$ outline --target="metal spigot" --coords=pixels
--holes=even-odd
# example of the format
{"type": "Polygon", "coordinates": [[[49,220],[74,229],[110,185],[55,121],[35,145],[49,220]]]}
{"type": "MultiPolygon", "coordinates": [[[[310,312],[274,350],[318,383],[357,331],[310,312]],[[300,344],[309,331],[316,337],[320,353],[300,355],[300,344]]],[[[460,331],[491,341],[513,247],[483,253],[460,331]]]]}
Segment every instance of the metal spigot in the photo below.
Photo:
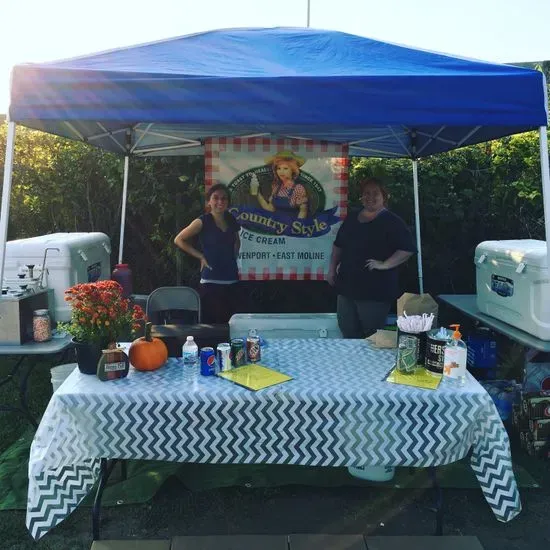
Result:
{"type": "Polygon", "coordinates": [[[46,247],[44,251],[44,255],[43,259],[41,272],[39,282],[39,286],[42,290],[44,288],[43,283],[43,276],[46,269],[46,259],[48,250],[55,250],[59,252],[60,250],[59,248],[55,247],[46,247]]]}

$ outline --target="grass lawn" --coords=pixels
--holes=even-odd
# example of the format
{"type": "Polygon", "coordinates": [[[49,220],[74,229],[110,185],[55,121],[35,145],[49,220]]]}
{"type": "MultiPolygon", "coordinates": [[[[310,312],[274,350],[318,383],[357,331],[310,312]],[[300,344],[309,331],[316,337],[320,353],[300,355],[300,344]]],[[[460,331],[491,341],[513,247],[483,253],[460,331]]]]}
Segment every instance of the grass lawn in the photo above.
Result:
{"type": "MultiPolygon", "coordinates": [[[[34,418],[40,419],[52,395],[50,368],[52,364],[52,359],[37,363],[28,379],[28,401],[30,410],[34,418]]],[[[30,426],[29,422],[23,415],[12,412],[0,412],[0,453],[6,449],[22,435],[30,426]]],[[[15,383],[9,382],[0,387],[0,404],[17,406],[19,402],[18,388],[15,383]]],[[[11,372],[17,358],[6,356],[0,356],[0,382],[11,372]]],[[[21,369],[27,368],[27,365],[22,365],[21,369]]]]}

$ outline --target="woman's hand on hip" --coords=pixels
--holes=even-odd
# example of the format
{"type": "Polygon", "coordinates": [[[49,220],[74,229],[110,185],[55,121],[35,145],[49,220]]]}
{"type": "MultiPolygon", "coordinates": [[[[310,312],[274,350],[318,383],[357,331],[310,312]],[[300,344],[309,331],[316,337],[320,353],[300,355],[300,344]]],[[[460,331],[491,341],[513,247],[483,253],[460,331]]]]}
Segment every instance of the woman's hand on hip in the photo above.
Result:
{"type": "Polygon", "coordinates": [[[207,269],[211,270],[212,269],[209,265],[205,257],[206,256],[201,256],[200,261],[200,269],[201,271],[206,268],[207,269]]]}
{"type": "Polygon", "coordinates": [[[413,252],[409,251],[400,250],[396,250],[390,257],[383,261],[376,260],[372,259],[368,259],[365,264],[365,268],[369,269],[370,271],[375,270],[389,270],[394,268],[400,265],[413,255],[413,252]]]}
{"type": "Polygon", "coordinates": [[[327,278],[328,283],[332,286],[336,286],[336,283],[339,271],[340,266],[339,264],[335,267],[330,267],[329,270],[327,278]]]}
{"type": "Polygon", "coordinates": [[[369,271],[376,270],[385,270],[388,268],[387,267],[383,261],[372,259],[368,259],[365,264],[365,269],[366,267],[369,271]]]}

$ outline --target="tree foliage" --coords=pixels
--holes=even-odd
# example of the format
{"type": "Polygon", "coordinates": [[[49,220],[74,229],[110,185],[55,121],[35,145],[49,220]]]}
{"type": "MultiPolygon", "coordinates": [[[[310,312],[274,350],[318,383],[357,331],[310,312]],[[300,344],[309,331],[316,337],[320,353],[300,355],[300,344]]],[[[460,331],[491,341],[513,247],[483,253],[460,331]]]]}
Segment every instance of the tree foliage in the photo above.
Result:
{"type": "MultiPolygon", "coordinates": [[[[521,238],[544,238],[538,135],[527,133],[484,144],[472,146],[419,161],[420,224],[425,290],[433,294],[471,292],[475,290],[474,248],[482,240],[521,238]]],[[[11,239],[62,231],[100,231],[110,235],[113,245],[112,264],[118,259],[123,170],[123,158],[80,143],[18,127],[12,188],[9,233],[11,239]]],[[[146,293],[161,285],[186,284],[194,286],[198,281],[198,266],[196,261],[177,252],[173,244],[175,234],[203,211],[204,183],[204,164],[201,156],[131,159],[125,235],[124,260],[131,264],[136,291],[146,293]]],[[[389,206],[415,230],[412,167],[410,160],[351,159],[349,203],[359,205],[358,181],[375,174],[386,182],[391,195],[389,206]]],[[[321,311],[334,309],[334,294],[325,283],[272,282],[249,284],[252,311],[321,311]]],[[[402,270],[403,290],[418,291],[416,261],[411,259],[402,270]]],[[[0,127],[0,165],[4,163],[6,124],[0,127]]]]}
{"type": "MultiPolygon", "coordinates": [[[[537,133],[525,133],[489,143],[472,146],[431,157],[419,161],[419,186],[420,222],[425,290],[433,294],[446,293],[470,293],[475,291],[475,271],[473,263],[475,246],[485,240],[516,239],[532,238],[544,240],[544,227],[538,137],[537,133]]],[[[415,231],[412,164],[409,160],[356,159],[352,163],[350,191],[351,202],[357,198],[356,181],[371,174],[380,177],[387,183],[391,195],[390,206],[409,223],[411,230],[415,231]]],[[[410,260],[404,270],[405,288],[415,288],[416,264],[410,260]]]]}

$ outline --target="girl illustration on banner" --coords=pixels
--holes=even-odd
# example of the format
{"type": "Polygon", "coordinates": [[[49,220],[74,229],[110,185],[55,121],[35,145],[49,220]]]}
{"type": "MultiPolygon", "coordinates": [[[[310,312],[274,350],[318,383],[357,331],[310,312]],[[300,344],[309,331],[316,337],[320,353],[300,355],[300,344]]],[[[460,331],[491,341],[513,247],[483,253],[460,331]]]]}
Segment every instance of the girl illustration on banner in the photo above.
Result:
{"type": "Polygon", "coordinates": [[[259,184],[256,176],[252,176],[250,184],[250,194],[257,197],[258,203],[264,210],[288,215],[302,219],[308,217],[308,199],[305,187],[296,181],[300,173],[300,168],[306,160],[290,151],[282,151],[265,160],[266,165],[272,165],[273,179],[270,196],[267,200],[259,190],[259,184]]]}

